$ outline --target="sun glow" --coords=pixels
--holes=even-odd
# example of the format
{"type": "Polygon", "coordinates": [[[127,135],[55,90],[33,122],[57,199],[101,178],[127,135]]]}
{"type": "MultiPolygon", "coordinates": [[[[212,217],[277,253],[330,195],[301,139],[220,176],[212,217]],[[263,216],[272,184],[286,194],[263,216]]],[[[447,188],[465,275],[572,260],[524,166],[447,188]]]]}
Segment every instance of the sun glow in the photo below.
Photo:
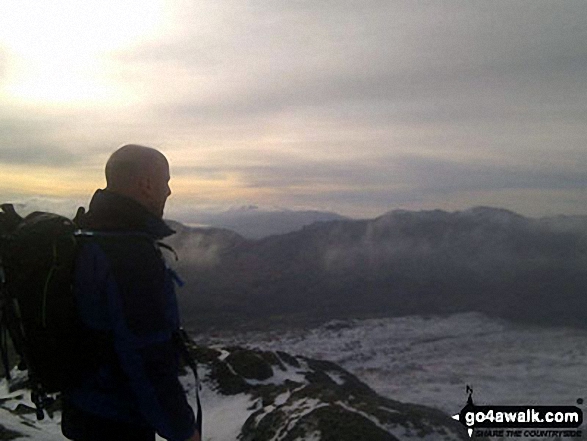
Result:
{"type": "Polygon", "coordinates": [[[113,51],[134,45],[155,36],[161,31],[164,20],[163,2],[155,0],[147,2],[134,0],[116,1],[90,1],[64,0],[43,2],[29,1],[3,0],[0,4],[0,60],[4,66],[0,74],[0,96],[7,100],[26,103],[61,104],[80,104],[116,100],[124,97],[124,91],[114,81],[115,68],[109,56],[113,51]]]}
{"type": "Polygon", "coordinates": [[[50,167],[8,166],[0,164],[0,193],[11,194],[39,195],[50,196],[85,196],[91,193],[96,186],[95,182],[101,182],[101,170],[82,168],[61,169],[50,167]]]}

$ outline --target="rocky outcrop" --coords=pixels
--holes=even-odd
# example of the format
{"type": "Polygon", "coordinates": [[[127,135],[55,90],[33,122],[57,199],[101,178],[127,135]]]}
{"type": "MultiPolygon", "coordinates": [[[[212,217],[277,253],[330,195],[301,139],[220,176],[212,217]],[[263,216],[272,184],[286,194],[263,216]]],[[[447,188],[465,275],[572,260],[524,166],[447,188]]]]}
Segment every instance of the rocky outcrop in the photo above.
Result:
{"type": "Polygon", "coordinates": [[[444,440],[469,440],[468,435],[462,426],[440,411],[428,407],[398,402],[379,395],[351,374],[332,362],[292,356],[283,352],[275,352],[245,349],[239,347],[217,348],[192,347],[191,351],[201,366],[205,383],[219,394],[230,396],[245,394],[251,397],[250,414],[243,424],[237,439],[241,441],[293,441],[297,440],[376,441],[425,439],[444,440]]]}
{"type": "MultiPolygon", "coordinates": [[[[246,349],[241,347],[204,347],[190,346],[190,352],[197,361],[201,382],[204,413],[204,438],[219,441],[341,441],[449,440],[469,440],[464,427],[440,411],[423,406],[403,403],[380,396],[353,375],[332,362],[291,355],[286,353],[246,349]]],[[[4,398],[0,399],[0,439],[18,439],[22,436],[32,440],[61,440],[59,425],[60,417],[59,400],[51,407],[44,421],[38,422],[24,382],[17,382],[18,388],[10,390],[4,380],[3,389],[4,398]]],[[[195,405],[194,380],[186,371],[182,379],[191,403],[195,405]]]]}

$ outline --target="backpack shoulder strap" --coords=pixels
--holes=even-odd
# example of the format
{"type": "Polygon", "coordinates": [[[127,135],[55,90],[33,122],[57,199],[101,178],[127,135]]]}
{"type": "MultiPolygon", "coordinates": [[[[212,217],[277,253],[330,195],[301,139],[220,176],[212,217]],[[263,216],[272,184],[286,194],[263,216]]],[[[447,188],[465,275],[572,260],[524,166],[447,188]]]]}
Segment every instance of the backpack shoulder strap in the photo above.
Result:
{"type": "Polygon", "coordinates": [[[0,205],[2,211],[0,214],[0,234],[5,234],[9,233],[15,229],[17,225],[18,225],[23,221],[23,217],[16,213],[13,204],[4,203],[0,205]]]}

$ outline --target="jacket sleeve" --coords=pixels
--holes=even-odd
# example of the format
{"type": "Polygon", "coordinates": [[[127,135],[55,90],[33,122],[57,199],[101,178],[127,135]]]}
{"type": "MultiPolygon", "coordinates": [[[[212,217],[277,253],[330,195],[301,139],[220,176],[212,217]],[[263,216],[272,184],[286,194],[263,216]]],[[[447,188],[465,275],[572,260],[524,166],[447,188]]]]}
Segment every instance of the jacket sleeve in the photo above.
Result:
{"type": "Polygon", "coordinates": [[[176,300],[172,278],[157,250],[152,244],[148,243],[134,250],[133,255],[113,263],[112,268],[115,283],[108,291],[107,298],[114,338],[114,346],[121,368],[126,376],[139,408],[145,419],[163,438],[173,441],[183,441],[191,437],[196,429],[195,418],[178,378],[179,366],[178,354],[173,335],[179,324],[176,300]]]}

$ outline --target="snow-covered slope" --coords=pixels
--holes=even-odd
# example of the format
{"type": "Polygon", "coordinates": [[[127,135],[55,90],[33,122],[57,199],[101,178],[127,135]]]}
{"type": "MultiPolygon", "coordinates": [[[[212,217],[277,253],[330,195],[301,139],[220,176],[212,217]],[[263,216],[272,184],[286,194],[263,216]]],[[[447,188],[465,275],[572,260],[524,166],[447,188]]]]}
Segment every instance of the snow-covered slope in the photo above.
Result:
{"type": "MultiPolygon", "coordinates": [[[[464,427],[442,412],[425,406],[404,403],[380,396],[350,373],[331,362],[292,356],[280,351],[275,352],[243,349],[239,347],[194,347],[190,349],[199,362],[202,385],[201,395],[204,406],[204,441],[303,441],[307,440],[368,441],[388,441],[422,439],[429,440],[468,440],[464,427]]],[[[0,429],[0,439],[26,439],[50,441],[60,439],[59,432],[60,411],[51,408],[51,416],[41,422],[37,422],[27,393],[21,389],[11,394],[5,381],[1,393],[4,398],[0,407],[0,424],[13,434],[14,438],[2,438],[0,429]]],[[[185,374],[182,380],[191,402],[195,408],[195,378],[185,374]]]]}
{"type": "MultiPolygon", "coordinates": [[[[476,313],[446,316],[410,317],[330,322],[320,327],[301,331],[204,336],[198,336],[199,348],[196,352],[203,381],[204,424],[205,440],[215,441],[250,440],[319,440],[323,421],[354,421],[363,431],[382,429],[378,437],[352,439],[386,439],[384,432],[398,439],[406,439],[408,426],[413,439],[444,439],[435,436],[434,427],[446,427],[448,439],[460,439],[459,427],[447,422],[449,415],[457,412],[465,405],[467,384],[473,386],[475,404],[495,404],[576,405],[578,398],[587,398],[585,367],[587,363],[587,331],[567,328],[546,328],[515,325],[476,313]],[[393,428],[387,419],[395,415],[401,420],[393,428]],[[245,351],[237,347],[244,345],[261,350],[245,351]],[[432,435],[415,430],[418,424],[432,435]]],[[[0,402],[0,424],[36,440],[59,440],[59,412],[55,413],[54,419],[38,424],[33,413],[23,413],[26,396],[0,402]],[[5,409],[16,409],[21,404],[18,416],[5,409]]],[[[194,379],[187,374],[182,380],[194,404],[194,379]]],[[[5,384],[0,396],[7,397],[5,384]]],[[[586,412],[587,406],[579,405],[586,412]]]]}
{"type": "MultiPolygon", "coordinates": [[[[238,439],[244,441],[272,441],[335,440],[339,441],[378,440],[385,441],[423,439],[434,440],[453,440],[468,439],[464,428],[440,411],[424,406],[403,403],[380,396],[350,373],[331,362],[303,357],[295,357],[282,352],[244,350],[238,346],[219,349],[200,349],[193,352],[206,370],[205,376],[212,390],[221,396],[252,397],[248,409],[250,413],[240,431],[238,439]]],[[[224,417],[231,421],[232,415],[227,413],[224,417]]]]}
{"type": "Polygon", "coordinates": [[[267,350],[279,349],[295,354],[332,361],[351,372],[383,396],[403,401],[435,407],[447,413],[455,413],[463,407],[467,396],[465,390],[467,384],[473,386],[476,404],[510,404],[575,405],[578,398],[587,399],[587,383],[585,379],[587,360],[587,331],[582,329],[522,326],[491,318],[479,313],[465,313],[456,315],[423,317],[417,316],[381,319],[333,321],[317,328],[300,331],[227,335],[208,338],[208,342],[240,344],[267,350]]]}

